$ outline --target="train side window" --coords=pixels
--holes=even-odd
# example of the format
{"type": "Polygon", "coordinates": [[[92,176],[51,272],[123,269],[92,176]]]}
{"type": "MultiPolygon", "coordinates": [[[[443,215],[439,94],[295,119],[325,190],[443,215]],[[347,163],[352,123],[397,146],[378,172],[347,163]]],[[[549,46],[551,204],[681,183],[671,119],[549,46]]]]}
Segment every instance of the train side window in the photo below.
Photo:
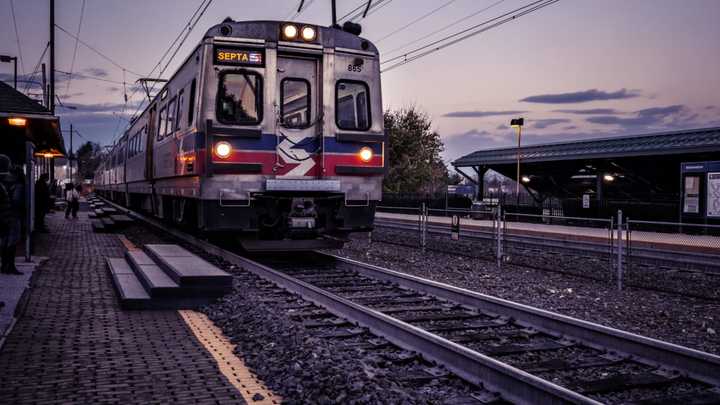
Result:
{"type": "Polygon", "coordinates": [[[222,74],[219,81],[219,87],[217,95],[217,102],[216,113],[218,121],[224,124],[237,125],[252,125],[260,123],[262,119],[262,80],[260,75],[256,73],[247,71],[237,71],[222,74]]]}
{"type": "Polygon", "coordinates": [[[345,130],[356,130],[365,131],[369,129],[371,120],[369,105],[369,90],[366,83],[358,81],[340,80],[336,86],[336,123],[339,128],[345,130]]]}
{"type": "Polygon", "coordinates": [[[311,110],[311,106],[310,84],[306,79],[290,78],[282,79],[281,86],[281,111],[282,123],[285,127],[294,128],[302,128],[306,127],[310,124],[311,110]]]}
{"type": "Polygon", "coordinates": [[[192,126],[194,117],[195,102],[196,90],[196,79],[193,79],[191,85],[190,84],[189,102],[188,115],[188,119],[187,123],[188,127],[192,126]]]}
{"type": "Polygon", "coordinates": [[[183,124],[182,120],[184,112],[185,104],[185,100],[184,89],[181,89],[178,96],[178,102],[177,112],[175,120],[176,130],[181,129],[181,128],[183,124]]]}
{"type": "Polygon", "coordinates": [[[158,128],[158,132],[157,139],[158,141],[162,140],[164,136],[166,131],[167,117],[167,111],[166,107],[162,107],[159,114],[158,128]]]}
{"type": "Polygon", "coordinates": [[[167,122],[165,136],[172,134],[175,130],[176,104],[176,98],[173,97],[168,103],[167,112],[167,122]]]}

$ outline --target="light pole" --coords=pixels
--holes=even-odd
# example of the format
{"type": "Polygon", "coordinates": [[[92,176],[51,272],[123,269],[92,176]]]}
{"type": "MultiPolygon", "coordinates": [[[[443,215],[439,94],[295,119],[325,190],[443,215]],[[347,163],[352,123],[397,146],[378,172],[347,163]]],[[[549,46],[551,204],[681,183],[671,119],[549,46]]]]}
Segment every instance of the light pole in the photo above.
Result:
{"type": "Polygon", "coordinates": [[[512,119],[510,124],[512,128],[517,128],[517,160],[516,183],[516,204],[519,209],[520,201],[519,192],[520,194],[520,184],[521,180],[520,169],[521,149],[521,130],[524,123],[524,118],[515,118],[517,119],[512,119]]]}
{"type": "Polygon", "coordinates": [[[14,62],[14,88],[17,89],[17,57],[13,57],[6,55],[0,55],[0,62],[8,63],[13,62],[14,62]]]}

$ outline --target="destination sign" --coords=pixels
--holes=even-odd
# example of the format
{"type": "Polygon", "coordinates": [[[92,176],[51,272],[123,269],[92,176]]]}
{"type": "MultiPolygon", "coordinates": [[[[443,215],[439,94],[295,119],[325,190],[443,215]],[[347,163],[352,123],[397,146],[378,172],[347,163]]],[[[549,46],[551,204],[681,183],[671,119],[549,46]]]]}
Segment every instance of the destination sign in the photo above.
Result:
{"type": "Polygon", "coordinates": [[[263,51],[221,48],[215,48],[214,57],[215,64],[233,65],[242,66],[264,66],[264,55],[263,51]]]}

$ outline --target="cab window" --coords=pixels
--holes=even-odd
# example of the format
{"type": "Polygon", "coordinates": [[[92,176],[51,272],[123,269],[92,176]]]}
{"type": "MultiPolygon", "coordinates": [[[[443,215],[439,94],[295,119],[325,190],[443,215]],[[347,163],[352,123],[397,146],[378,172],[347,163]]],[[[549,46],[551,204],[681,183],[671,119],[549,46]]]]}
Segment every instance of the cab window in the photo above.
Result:
{"type": "Polygon", "coordinates": [[[236,125],[252,125],[260,123],[262,116],[262,77],[257,73],[246,71],[224,73],[220,78],[217,99],[217,109],[216,113],[218,121],[225,124],[236,125]]]}
{"type": "Polygon", "coordinates": [[[282,122],[285,127],[296,128],[303,128],[308,126],[310,122],[310,85],[308,81],[303,79],[289,78],[281,80],[281,100],[282,98],[281,110],[282,122]]]}
{"type": "Polygon", "coordinates": [[[167,110],[164,106],[160,111],[159,116],[159,121],[158,130],[157,141],[162,140],[166,132],[167,116],[167,110]]]}
{"type": "Polygon", "coordinates": [[[369,92],[367,84],[363,82],[356,81],[340,80],[336,86],[336,123],[339,128],[345,130],[354,130],[365,131],[369,129],[371,120],[369,106],[369,92]]]}

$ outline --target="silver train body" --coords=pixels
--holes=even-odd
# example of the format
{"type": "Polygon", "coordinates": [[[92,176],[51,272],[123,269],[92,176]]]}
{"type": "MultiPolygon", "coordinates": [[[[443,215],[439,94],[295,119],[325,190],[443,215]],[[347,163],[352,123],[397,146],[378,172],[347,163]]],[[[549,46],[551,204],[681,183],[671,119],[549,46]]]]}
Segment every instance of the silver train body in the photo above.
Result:
{"type": "Polygon", "coordinates": [[[378,51],[369,41],[339,29],[270,21],[235,22],[228,20],[209,29],[200,43],[119,140],[96,172],[94,183],[96,192],[118,203],[205,232],[239,239],[248,250],[291,250],[338,246],[351,233],[372,230],[375,208],[381,196],[386,157],[378,51]]]}

